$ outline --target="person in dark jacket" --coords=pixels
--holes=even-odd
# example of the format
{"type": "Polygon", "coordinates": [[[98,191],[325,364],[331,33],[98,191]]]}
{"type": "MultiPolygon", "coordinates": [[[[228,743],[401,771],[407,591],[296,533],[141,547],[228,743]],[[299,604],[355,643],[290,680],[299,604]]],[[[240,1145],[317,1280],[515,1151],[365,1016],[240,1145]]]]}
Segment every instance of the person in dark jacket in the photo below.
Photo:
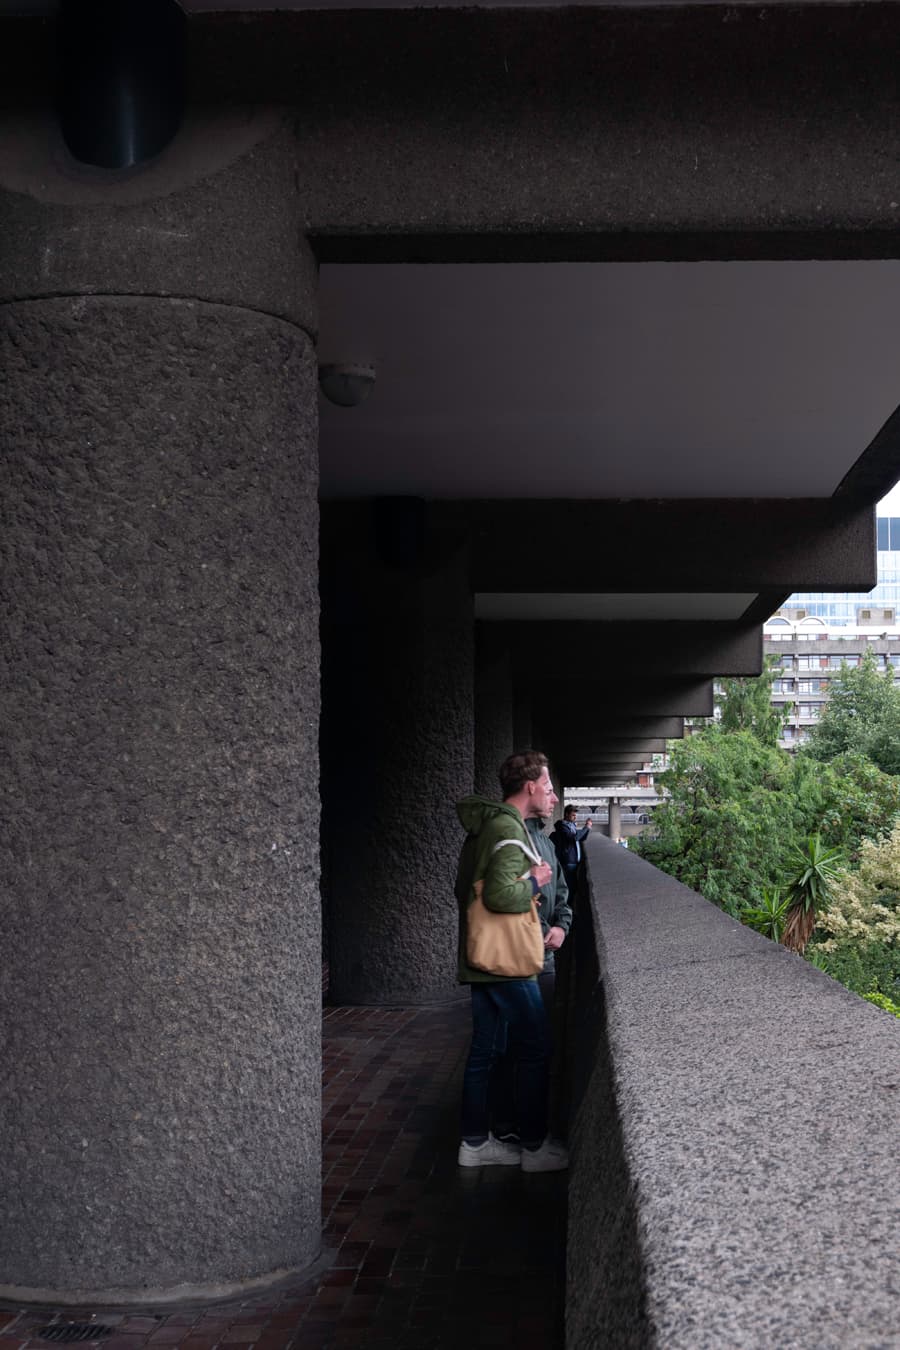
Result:
{"type": "Polygon", "coordinates": [[[576,824],[577,810],[573,805],[565,808],[563,820],[557,822],[551,837],[566,878],[570,898],[574,900],[578,889],[578,875],[582,855],[581,846],[592,828],[593,821],[589,817],[584,827],[579,831],[576,824]]]}
{"type": "Polygon", "coordinates": [[[562,947],[572,925],[572,910],[569,903],[569,889],[562,866],[554,852],[554,848],[549,837],[544,832],[544,820],[540,817],[532,817],[525,820],[526,830],[535,849],[552,869],[551,880],[543,886],[539,914],[544,938],[546,955],[543,974],[538,978],[548,1006],[552,1000],[554,964],[554,953],[562,947]]]}

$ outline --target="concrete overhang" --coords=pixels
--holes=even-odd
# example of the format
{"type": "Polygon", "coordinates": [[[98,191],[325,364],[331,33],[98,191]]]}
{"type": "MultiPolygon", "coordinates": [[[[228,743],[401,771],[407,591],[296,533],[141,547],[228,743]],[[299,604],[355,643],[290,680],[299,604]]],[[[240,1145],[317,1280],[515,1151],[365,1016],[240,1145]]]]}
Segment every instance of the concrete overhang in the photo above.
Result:
{"type": "Polygon", "coordinates": [[[564,708],[557,716],[552,709],[540,708],[539,727],[559,743],[571,743],[572,737],[594,744],[621,741],[631,744],[640,741],[681,739],[684,734],[684,719],[679,717],[657,718],[642,718],[612,715],[608,718],[596,716],[594,709],[579,705],[575,708],[576,728],[572,730],[572,707],[564,708]]]}
{"type": "Polygon", "coordinates": [[[648,676],[651,683],[696,676],[758,676],[763,666],[762,631],[758,625],[716,623],[675,622],[654,624],[535,621],[531,623],[511,622],[503,624],[514,670],[521,666],[526,670],[565,652],[567,672],[573,680],[583,681],[606,672],[621,681],[648,676]]]}
{"type": "Polygon", "coordinates": [[[564,786],[580,785],[588,786],[613,782],[619,783],[624,778],[634,776],[644,768],[642,761],[637,761],[632,764],[595,762],[574,764],[564,767],[565,782],[564,786]]]}
{"type": "Polygon", "coordinates": [[[564,605],[572,600],[585,618],[667,618],[665,605],[706,603],[713,618],[738,619],[760,590],[868,590],[875,584],[874,509],[845,506],[840,499],[730,500],[559,500],[468,502],[466,512],[471,538],[471,575],[479,618],[521,618],[521,604],[553,604],[558,618],[576,617],[564,605]],[[541,539],[546,554],[538,576],[523,573],[520,560],[507,546],[515,532],[541,539]],[[702,547],[685,547],[687,541],[697,541],[702,547]]]}
{"type": "Polygon", "coordinates": [[[580,757],[611,759],[644,756],[649,759],[652,755],[665,753],[667,743],[665,738],[630,738],[612,739],[586,737],[577,742],[567,742],[548,733],[543,741],[552,749],[554,757],[569,763],[573,758],[580,757]]]}
{"type": "MultiPolygon", "coordinates": [[[[668,717],[708,717],[714,714],[713,680],[709,679],[648,678],[645,670],[641,676],[623,681],[617,679],[607,663],[585,679],[558,681],[541,680],[529,687],[533,707],[541,710],[541,716],[550,716],[549,709],[566,706],[579,710],[579,715],[591,716],[595,711],[604,719],[610,716],[625,718],[668,717]]],[[[517,675],[517,686],[524,680],[521,670],[517,675]]]]}

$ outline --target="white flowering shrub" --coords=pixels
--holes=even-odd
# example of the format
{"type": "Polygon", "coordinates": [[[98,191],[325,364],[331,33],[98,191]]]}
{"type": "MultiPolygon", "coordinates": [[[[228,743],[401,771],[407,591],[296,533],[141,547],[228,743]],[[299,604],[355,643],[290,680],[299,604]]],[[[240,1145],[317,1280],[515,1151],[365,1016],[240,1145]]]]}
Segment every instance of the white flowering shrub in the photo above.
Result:
{"type": "Polygon", "coordinates": [[[900,822],[882,841],[866,840],[861,842],[858,867],[853,870],[842,871],[835,880],[826,908],[820,911],[817,924],[817,945],[823,952],[834,952],[845,946],[863,947],[875,943],[890,948],[900,948],[900,822]]]}

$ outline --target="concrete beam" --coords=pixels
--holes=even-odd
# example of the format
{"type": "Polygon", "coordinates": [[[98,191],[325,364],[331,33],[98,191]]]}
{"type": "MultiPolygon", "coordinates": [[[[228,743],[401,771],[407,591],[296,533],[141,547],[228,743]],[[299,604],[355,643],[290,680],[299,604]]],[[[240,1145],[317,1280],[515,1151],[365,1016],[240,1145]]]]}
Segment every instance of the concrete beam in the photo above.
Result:
{"type": "Polygon", "coordinates": [[[601,768],[615,768],[624,769],[632,767],[636,770],[652,757],[650,755],[634,754],[615,754],[607,755],[599,753],[595,756],[589,754],[582,758],[565,761],[570,767],[577,766],[584,768],[590,767],[595,770],[601,768]]]}
{"type": "MultiPolygon", "coordinates": [[[[299,197],[309,203],[307,229],[320,232],[322,249],[359,261],[360,235],[442,235],[493,230],[508,257],[513,235],[540,229],[544,257],[555,238],[562,255],[608,256],[611,233],[627,251],[627,232],[643,232],[659,250],[685,244],[671,235],[697,231],[708,250],[722,230],[729,255],[748,231],[773,248],[810,250],[818,237],[838,234],[846,248],[866,246],[853,232],[877,231],[883,248],[898,250],[893,166],[899,19],[894,6],[810,6],[769,7],[764,25],[754,10],[713,5],[683,9],[521,10],[362,11],[198,15],[191,22],[189,85],[197,102],[295,104],[300,115],[299,197]],[[833,173],[834,145],[841,146],[842,174],[833,173]],[[777,60],[782,52],[801,53],[802,60],[777,60]],[[749,123],[747,108],[765,109],[749,123]]],[[[405,257],[416,260],[425,255],[408,236],[405,257]]]]}
{"type": "Polygon", "coordinates": [[[605,786],[613,785],[617,786],[625,784],[625,780],[632,779],[642,770],[643,766],[640,762],[630,766],[617,764],[607,765],[601,763],[597,765],[592,764],[573,766],[566,776],[566,783],[571,786],[580,786],[598,789],[605,786]]]}
{"type": "Polygon", "coordinates": [[[483,501],[464,504],[472,533],[471,567],[472,589],[477,593],[602,593],[757,592],[761,590],[867,590],[876,584],[875,507],[852,507],[831,499],[757,500],[687,500],[483,501]],[[526,577],[507,541],[519,533],[543,538],[547,561],[536,578],[530,570],[526,577]],[[696,540],[700,546],[685,548],[685,540],[696,540]]]}
{"type": "Polygon", "coordinates": [[[649,758],[654,754],[665,753],[667,742],[664,738],[602,739],[585,738],[579,741],[548,739],[543,743],[551,747],[554,758],[559,761],[570,763],[576,760],[626,757],[630,758],[642,756],[649,758]]]}
{"type": "MultiPolygon", "coordinates": [[[[761,24],[757,7],[690,7],[308,11],[190,15],[188,85],[198,106],[275,104],[293,111],[298,127],[297,190],[307,212],[299,227],[318,236],[319,257],[340,261],[556,258],[897,256],[895,158],[896,64],[900,19],[895,5],[770,5],[761,24]],[[840,147],[842,173],[833,173],[835,145],[840,147]]],[[[2,77],[5,106],[49,106],[54,65],[52,26],[41,17],[3,20],[2,77]]]]}
{"type": "Polygon", "coordinates": [[[610,743],[615,740],[631,743],[648,739],[680,739],[684,733],[684,717],[653,718],[617,717],[614,712],[607,717],[595,717],[590,708],[584,716],[579,708],[575,710],[577,726],[573,733],[572,726],[572,711],[570,707],[567,718],[545,717],[542,710],[538,720],[538,727],[542,735],[552,739],[555,744],[565,745],[573,742],[573,737],[577,737],[577,744],[590,743],[610,743]]]}
{"type": "MultiPolygon", "coordinates": [[[[713,679],[649,678],[646,670],[639,676],[624,681],[614,677],[609,670],[608,661],[591,678],[536,683],[532,688],[533,707],[539,711],[538,721],[552,725],[551,714],[553,709],[577,708],[579,716],[591,718],[596,714],[600,719],[709,717],[714,714],[713,679]]],[[[521,681],[525,676],[520,668],[516,677],[521,681]]]]}
{"type": "Polygon", "coordinates": [[[509,645],[514,671],[527,671],[541,665],[541,653],[565,652],[566,673],[574,679],[586,680],[613,670],[619,682],[653,673],[662,678],[698,676],[757,676],[763,667],[762,630],[759,625],[746,626],[720,622],[662,622],[657,624],[535,621],[531,623],[514,621],[501,624],[509,645]]]}

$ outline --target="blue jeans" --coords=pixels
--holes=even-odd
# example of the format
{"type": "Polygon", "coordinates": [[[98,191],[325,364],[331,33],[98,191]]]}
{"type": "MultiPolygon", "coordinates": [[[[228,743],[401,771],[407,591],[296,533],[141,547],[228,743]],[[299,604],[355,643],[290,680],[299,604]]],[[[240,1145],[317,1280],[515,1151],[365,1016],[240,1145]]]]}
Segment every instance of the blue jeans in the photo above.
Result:
{"type": "Polygon", "coordinates": [[[490,1126],[490,1082],[492,1069],[505,1053],[512,1061],[512,1109],[521,1142],[524,1147],[537,1147],[547,1135],[549,1040],[548,1021],[537,980],[517,979],[471,985],[473,1033],[464,1075],[461,1134],[466,1143],[478,1144],[486,1140],[490,1126]]]}

